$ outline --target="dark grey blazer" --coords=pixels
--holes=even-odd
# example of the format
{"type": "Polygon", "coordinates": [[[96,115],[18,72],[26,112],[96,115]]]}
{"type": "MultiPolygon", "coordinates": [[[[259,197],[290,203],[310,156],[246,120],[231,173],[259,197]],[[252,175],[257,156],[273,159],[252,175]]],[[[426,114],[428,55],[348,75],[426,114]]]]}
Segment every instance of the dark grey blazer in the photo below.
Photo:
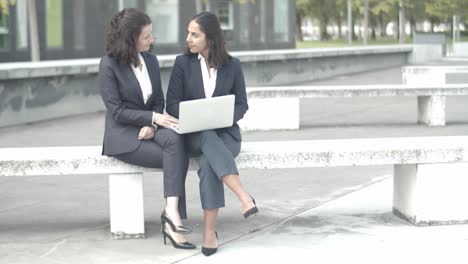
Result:
{"type": "Polygon", "coordinates": [[[107,109],[105,120],[105,130],[102,154],[111,156],[124,153],[132,152],[140,145],[141,141],[137,139],[138,134],[142,126],[152,126],[152,112],[163,113],[165,105],[164,102],[164,97],[161,86],[159,63],[155,55],[143,52],[142,55],[147,67],[152,86],[152,94],[145,104],[139,83],[130,65],[118,63],[115,59],[107,56],[102,57],[100,61],[98,79],[101,96],[107,109]]]}
{"type": "MultiPolygon", "coordinates": [[[[177,55],[172,71],[167,94],[167,104],[166,111],[171,115],[178,118],[179,114],[179,102],[205,98],[204,88],[200,64],[197,54],[185,55],[177,55]]],[[[242,119],[248,108],[245,83],[240,61],[236,58],[231,57],[222,67],[218,69],[217,74],[216,86],[212,97],[233,94],[235,95],[234,124],[232,127],[222,128],[238,140],[241,141],[241,136],[239,127],[236,122],[242,119]]]]}

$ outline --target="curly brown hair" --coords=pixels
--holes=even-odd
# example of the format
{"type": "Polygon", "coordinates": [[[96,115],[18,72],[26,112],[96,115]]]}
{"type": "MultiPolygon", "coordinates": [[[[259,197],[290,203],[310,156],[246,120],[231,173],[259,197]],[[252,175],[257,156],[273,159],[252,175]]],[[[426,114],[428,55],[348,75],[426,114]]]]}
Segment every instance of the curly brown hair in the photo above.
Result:
{"type": "Polygon", "coordinates": [[[139,64],[138,53],[136,47],[139,35],[140,35],[144,26],[152,23],[148,15],[142,11],[134,8],[126,8],[112,16],[107,32],[106,39],[106,53],[109,57],[113,57],[120,63],[130,64],[136,66],[139,64]]]}

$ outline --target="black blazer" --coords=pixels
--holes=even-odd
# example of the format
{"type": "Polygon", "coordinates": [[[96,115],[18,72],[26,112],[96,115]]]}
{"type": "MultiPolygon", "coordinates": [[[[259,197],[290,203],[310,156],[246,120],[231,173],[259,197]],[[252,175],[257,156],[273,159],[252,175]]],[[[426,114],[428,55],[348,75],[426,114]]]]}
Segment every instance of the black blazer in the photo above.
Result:
{"type": "MultiPolygon", "coordinates": [[[[179,117],[179,102],[205,98],[205,94],[201,69],[198,54],[184,55],[177,56],[172,70],[167,95],[167,103],[166,112],[177,118],[179,117]]],[[[222,128],[238,140],[241,141],[241,136],[239,127],[236,122],[242,119],[248,108],[245,83],[240,61],[236,58],[231,57],[225,64],[217,70],[217,77],[215,90],[212,97],[233,94],[235,95],[234,124],[232,127],[222,128]]]]}
{"type": "Polygon", "coordinates": [[[148,71],[152,86],[152,94],[145,104],[139,83],[130,65],[118,63],[115,59],[108,56],[102,57],[100,63],[98,77],[100,92],[107,110],[105,120],[105,130],[102,154],[110,156],[134,151],[140,145],[141,141],[137,137],[140,130],[143,126],[151,126],[153,112],[162,113],[165,106],[164,101],[164,97],[161,86],[159,63],[155,55],[143,52],[142,55],[148,71]]]}

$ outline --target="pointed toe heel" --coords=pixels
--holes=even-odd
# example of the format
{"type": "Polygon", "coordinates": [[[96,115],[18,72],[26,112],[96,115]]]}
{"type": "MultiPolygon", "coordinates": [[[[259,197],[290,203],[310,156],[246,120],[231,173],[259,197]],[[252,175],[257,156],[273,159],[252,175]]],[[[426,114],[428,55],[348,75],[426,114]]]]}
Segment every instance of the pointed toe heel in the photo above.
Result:
{"type": "Polygon", "coordinates": [[[243,215],[245,219],[246,219],[252,215],[257,214],[259,211],[256,205],[255,199],[251,196],[252,200],[254,204],[254,207],[253,207],[246,211],[243,215]]]}
{"type": "Polygon", "coordinates": [[[171,235],[164,230],[160,231],[162,232],[164,243],[166,246],[166,238],[170,238],[169,239],[174,248],[178,249],[191,250],[196,248],[196,245],[193,244],[187,241],[181,243],[177,243],[171,236],[171,235]]]}
{"type": "MultiPolygon", "coordinates": [[[[217,247],[215,248],[202,247],[202,250],[201,251],[204,256],[208,256],[212,255],[216,253],[218,248],[217,247]]],[[[218,239],[217,231],[216,233],[215,231],[216,239],[218,239]]]]}
{"type": "Polygon", "coordinates": [[[184,234],[191,233],[192,231],[191,229],[181,225],[180,226],[176,226],[171,219],[170,219],[165,210],[164,210],[161,215],[161,224],[163,227],[165,223],[169,224],[170,227],[172,231],[177,233],[184,234]]]}
{"type": "Polygon", "coordinates": [[[202,254],[206,256],[208,256],[212,255],[217,252],[217,248],[212,248],[202,247],[202,254]]]}

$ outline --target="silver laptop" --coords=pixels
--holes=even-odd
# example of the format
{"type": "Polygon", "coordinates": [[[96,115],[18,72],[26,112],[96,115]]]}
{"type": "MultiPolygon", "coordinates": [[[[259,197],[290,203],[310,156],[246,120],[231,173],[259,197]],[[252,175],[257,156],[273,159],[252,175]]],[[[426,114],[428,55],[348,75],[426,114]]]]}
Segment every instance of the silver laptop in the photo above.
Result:
{"type": "Polygon", "coordinates": [[[221,128],[233,126],[235,95],[227,95],[223,96],[181,102],[179,105],[179,128],[173,128],[177,133],[182,134],[200,131],[221,128]]]}

